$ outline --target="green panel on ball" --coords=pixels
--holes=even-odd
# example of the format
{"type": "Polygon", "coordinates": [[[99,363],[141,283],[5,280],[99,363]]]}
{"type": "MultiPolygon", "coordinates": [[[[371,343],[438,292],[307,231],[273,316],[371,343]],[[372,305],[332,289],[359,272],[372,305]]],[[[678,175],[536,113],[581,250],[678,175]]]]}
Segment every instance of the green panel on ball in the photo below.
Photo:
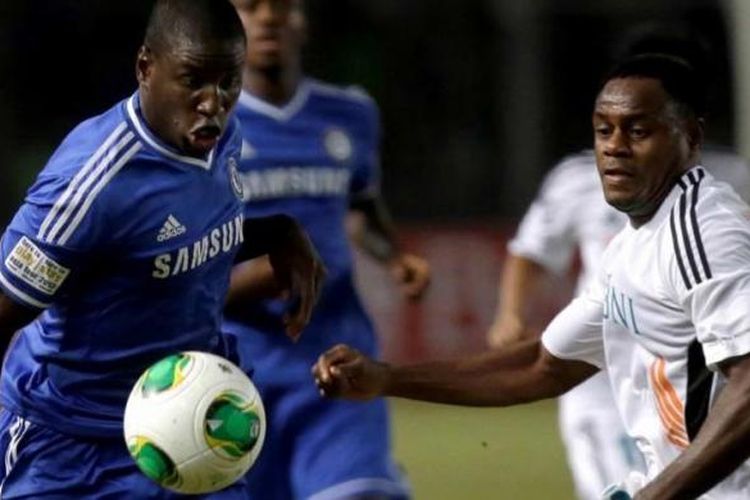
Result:
{"type": "Polygon", "coordinates": [[[219,395],[209,407],[206,413],[204,430],[207,443],[211,448],[221,456],[231,459],[239,459],[251,451],[259,438],[261,429],[261,423],[260,418],[254,410],[251,404],[235,393],[227,392],[219,395]]]}
{"type": "Polygon", "coordinates": [[[153,365],[146,371],[142,386],[143,395],[148,396],[155,393],[159,393],[168,390],[177,386],[185,379],[189,371],[192,359],[189,355],[182,353],[166,357],[153,365]]]}
{"type": "Polygon", "coordinates": [[[171,459],[160,449],[154,444],[144,437],[139,436],[130,440],[128,447],[130,453],[140,470],[149,478],[163,486],[173,488],[179,487],[181,481],[175,465],[171,459]]]}

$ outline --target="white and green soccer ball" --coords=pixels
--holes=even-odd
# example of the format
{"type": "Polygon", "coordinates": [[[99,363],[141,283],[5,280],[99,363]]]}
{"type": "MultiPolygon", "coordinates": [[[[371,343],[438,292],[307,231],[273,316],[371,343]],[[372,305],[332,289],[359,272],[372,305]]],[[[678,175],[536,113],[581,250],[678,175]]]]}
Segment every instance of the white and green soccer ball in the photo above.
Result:
{"type": "Polygon", "coordinates": [[[258,392],[248,377],[236,366],[222,357],[202,352],[182,352],[162,359],[146,370],[137,381],[129,396],[124,415],[124,433],[129,452],[142,472],[165,488],[182,493],[194,494],[216,491],[227,487],[244,475],[256,460],[262,447],[266,429],[264,408],[258,392]]]}

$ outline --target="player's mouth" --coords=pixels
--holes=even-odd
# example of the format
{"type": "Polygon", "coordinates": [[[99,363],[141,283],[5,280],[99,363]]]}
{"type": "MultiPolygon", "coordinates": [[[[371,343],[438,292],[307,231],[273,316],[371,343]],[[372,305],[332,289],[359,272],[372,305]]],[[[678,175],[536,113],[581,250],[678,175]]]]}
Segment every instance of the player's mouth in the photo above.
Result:
{"type": "Polygon", "coordinates": [[[281,38],[277,33],[271,32],[264,32],[252,38],[251,43],[252,49],[261,52],[278,52],[281,48],[281,38]]]}
{"type": "Polygon", "coordinates": [[[200,151],[206,152],[212,149],[216,144],[221,134],[221,128],[217,125],[204,125],[194,128],[190,133],[190,138],[194,148],[200,151]]]}
{"type": "Polygon", "coordinates": [[[610,185],[617,185],[630,183],[634,180],[635,176],[631,170],[618,167],[609,167],[604,169],[602,176],[604,182],[610,185]]]}

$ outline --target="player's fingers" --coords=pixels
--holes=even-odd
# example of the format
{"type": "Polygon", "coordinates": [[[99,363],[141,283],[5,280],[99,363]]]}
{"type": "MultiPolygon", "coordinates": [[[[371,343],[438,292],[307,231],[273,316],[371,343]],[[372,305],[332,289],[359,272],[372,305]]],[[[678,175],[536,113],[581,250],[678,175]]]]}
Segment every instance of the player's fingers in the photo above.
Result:
{"type": "Polygon", "coordinates": [[[351,359],[355,355],[349,347],[342,344],[339,344],[320,355],[314,367],[314,373],[323,383],[328,383],[337,375],[331,370],[335,365],[343,363],[351,359]]]}

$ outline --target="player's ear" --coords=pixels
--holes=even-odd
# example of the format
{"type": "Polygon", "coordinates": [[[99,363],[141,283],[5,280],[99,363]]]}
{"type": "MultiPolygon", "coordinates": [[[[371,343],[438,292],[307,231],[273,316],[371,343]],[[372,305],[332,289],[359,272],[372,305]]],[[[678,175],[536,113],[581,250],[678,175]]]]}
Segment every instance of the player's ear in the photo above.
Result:
{"type": "Polygon", "coordinates": [[[689,120],[688,127],[688,138],[691,151],[695,152],[701,147],[704,141],[705,127],[705,119],[698,117],[693,119],[689,120]]]}
{"type": "Polygon", "coordinates": [[[147,86],[151,74],[153,63],[153,53],[146,45],[142,45],[138,52],[136,60],[136,76],[139,84],[147,86]]]}

